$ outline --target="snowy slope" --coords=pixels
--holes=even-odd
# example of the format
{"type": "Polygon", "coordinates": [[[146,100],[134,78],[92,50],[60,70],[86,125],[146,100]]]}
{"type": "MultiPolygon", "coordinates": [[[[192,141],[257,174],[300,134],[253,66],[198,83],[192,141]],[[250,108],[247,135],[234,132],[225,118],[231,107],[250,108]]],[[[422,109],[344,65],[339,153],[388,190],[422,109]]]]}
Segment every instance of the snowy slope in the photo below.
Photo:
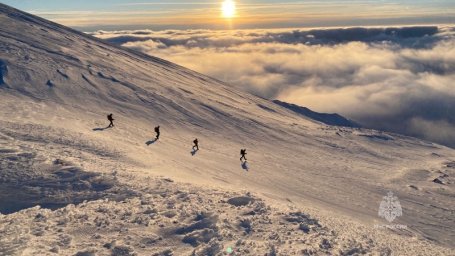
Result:
{"type": "Polygon", "coordinates": [[[41,205],[58,201],[57,206],[89,200],[97,200],[77,206],[71,205],[54,212],[36,208],[0,217],[0,232],[7,235],[0,239],[0,254],[42,255],[56,253],[69,256],[88,247],[102,256],[122,250],[141,255],[171,255],[164,252],[169,249],[176,255],[218,255],[231,245],[238,255],[257,255],[348,254],[364,253],[404,255],[408,254],[447,255],[454,254],[455,150],[409,137],[363,129],[331,127],[297,114],[274,103],[237,90],[227,84],[160,59],[108,44],[100,40],[0,4],[0,185],[10,201],[16,196],[22,200],[38,200],[41,205]],[[373,225],[387,223],[377,216],[379,204],[388,191],[393,191],[401,201],[404,214],[393,223],[409,226],[406,231],[376,230],[373,225]],[[259,204],[232,206],[227,200],[245,194],[259,204]],[[239,160],[239,149],[247,147],[249,170],[245,170],[239,160]],[[113,113],[116,125],[114,129],[105,129],[107,113],[113,113]],[[193,155],[191,149],[193,138],[199,138],[201,150],[193,155]],[[153,142],[153,128],[161,124],[161,140],[153,142]],[[105,245],[113,239],[124,246],[105,245]],[[161,238],[152,242],[151,234],[161,238]],[[25,187],[29,192],[24,195],[20,193],[25,187]],[[104,202],[104,197],[118,201],[104,202]]]}

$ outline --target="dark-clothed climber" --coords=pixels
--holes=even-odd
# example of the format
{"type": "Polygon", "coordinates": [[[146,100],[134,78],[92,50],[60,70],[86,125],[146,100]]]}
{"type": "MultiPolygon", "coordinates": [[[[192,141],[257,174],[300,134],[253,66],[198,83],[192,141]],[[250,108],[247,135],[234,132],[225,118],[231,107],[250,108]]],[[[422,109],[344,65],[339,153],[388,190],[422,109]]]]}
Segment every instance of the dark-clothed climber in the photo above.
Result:
{"type": "Polygon", "coordinates": [[[158,140],[160,136],[160,126],[156,126],[158,127],[154,127],[156,128],[154,129],[156,134],[156,140],[158,140]]]}
{"type": "Polygon", "coordinates": [[[243,158],[246,162],[247,161],[246,156],[247,152],[246,154],[246,149],[241,149],[240,153],[241,155],[240,161],[242,161],[243,158]]]}
{"type": "Polygon", "coordinates": [[[109,122],[110,120],[110,123],[108,127],[111,128],[109,127],[114,127],[114,123],[112,122],[116,119],[113,119],[113,114],[112,113],[108,115],[107,118],[109,122]]]}
{"type": "Polygon", "coordinates": [[[193,150],[198,151],[199,150],[198,143],[198,139],[197,138],[192,142],[194,143],[193,150]]]}

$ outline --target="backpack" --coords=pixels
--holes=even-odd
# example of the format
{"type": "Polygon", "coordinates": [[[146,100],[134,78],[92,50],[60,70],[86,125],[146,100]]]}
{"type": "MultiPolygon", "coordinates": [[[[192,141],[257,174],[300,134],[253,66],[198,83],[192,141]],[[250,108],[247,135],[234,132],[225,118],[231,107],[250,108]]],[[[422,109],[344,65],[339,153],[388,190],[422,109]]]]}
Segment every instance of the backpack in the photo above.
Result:
{"type": "Polygon", "coordinates": [[[240,154],[243,155],[244,155],[246,150],[242,149],[241,148],[240,154]]]}

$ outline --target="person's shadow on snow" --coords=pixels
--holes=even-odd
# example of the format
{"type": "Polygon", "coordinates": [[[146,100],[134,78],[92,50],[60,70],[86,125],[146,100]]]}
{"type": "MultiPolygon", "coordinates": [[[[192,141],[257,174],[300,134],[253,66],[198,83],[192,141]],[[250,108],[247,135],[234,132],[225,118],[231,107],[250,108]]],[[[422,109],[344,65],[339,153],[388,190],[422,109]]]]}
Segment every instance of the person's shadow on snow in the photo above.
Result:
{"type": "Polygon", "coordinates": [[[245,171],[249,171],[249,166],[247,161],[245,161],[241,163],[242,170],[243,168],[245,171]]]}
{"type": "Polygon", "coordinates": [[[197,155],[196,154],[199,150],[200,149],[195,149],[193,148],[191,152],[191,155],[193,156],[197,155]]]}
{"type": "Polygon", "coordinates": [[[104,131],[104,130],[112,128],[111,126],[106,126],[108,127],[101,128],[97,128],[91,129],[94,131],[104,131]]]}
{"type": "Polygon", "coordinates": [[[149,146],[157,142],[159,140],[155,138],[156,139],[148,141],[147,140],[146,145],[149,146]]]}

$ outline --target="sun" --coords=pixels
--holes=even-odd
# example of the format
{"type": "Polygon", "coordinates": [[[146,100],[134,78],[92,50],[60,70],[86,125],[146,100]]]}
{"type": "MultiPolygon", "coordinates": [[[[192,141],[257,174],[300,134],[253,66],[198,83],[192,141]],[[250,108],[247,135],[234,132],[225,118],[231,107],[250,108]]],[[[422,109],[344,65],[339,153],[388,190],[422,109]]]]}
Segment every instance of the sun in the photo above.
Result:
{"type": "Polygon", "coordinates": [[[222,4],[222,13],[223,17],[228,18],[232,18],[235,16],[236,12],[236,5],[234,1],[232,0],[225,0],[222,4]]]}

